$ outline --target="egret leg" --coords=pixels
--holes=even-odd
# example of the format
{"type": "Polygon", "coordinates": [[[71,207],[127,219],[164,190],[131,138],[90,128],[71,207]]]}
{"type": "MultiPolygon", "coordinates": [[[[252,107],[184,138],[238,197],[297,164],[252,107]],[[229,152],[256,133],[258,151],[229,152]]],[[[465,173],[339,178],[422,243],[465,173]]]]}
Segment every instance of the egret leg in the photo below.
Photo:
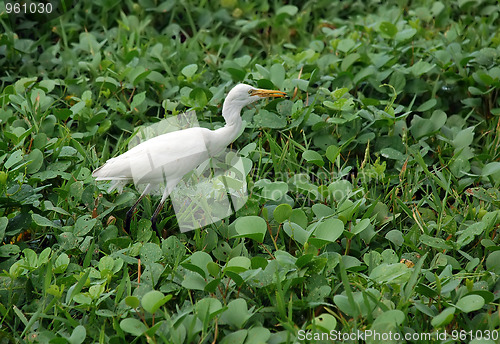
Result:
{"type": "Polygon", "coordinates": [[[157,231],[156,220],[157,222],[157,217],[159,213],[162,209],[164,205],[165,201],[161,201],[159,205],[156,209],[151,219],[152,224],[152,228],[155,232],[159,232],[157,231]]]}
{"type": "Polygon", "coordinates": [[[178,180],[170,180],[167,185],[162,196],[160,203],[153,214],[152,218],[151,219],[152,225],[152,229],[156,232],[158,233],[157,229],[156,224],[157,217],[160,211],[162,210],[167,198],[179,181],[181,179],[176,179],[178,180]]]}
{"type": "Polygon", "coordinates": [[[132,216],[134,212],[135,209],[139,203],[150,190],[152,186],[151,184],[148,184],[138,199],[133,205],[127,212],[126,215],[125,230],[128,234],[130,231],[130,227],[132,216]]]}

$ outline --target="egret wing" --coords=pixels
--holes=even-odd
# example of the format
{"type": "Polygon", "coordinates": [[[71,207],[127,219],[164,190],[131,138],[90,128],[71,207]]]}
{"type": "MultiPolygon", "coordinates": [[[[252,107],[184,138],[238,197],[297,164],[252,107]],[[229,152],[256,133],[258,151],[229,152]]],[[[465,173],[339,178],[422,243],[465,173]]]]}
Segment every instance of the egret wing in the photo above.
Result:
{"type": "Polygon", "coordinates": [[[185,174],[195,168],[202,162],[208,158],[208,154],[207,145],[205,141],[210,132],[208,129],[198,127],[169,133],[158,136],[139,144],[120,156],[108,160],[104,165],[93,172],[93,176],[98,180],[120,180],[133,181],[138,184],[143,183],[159,183],[182,178],[185,174]]]}

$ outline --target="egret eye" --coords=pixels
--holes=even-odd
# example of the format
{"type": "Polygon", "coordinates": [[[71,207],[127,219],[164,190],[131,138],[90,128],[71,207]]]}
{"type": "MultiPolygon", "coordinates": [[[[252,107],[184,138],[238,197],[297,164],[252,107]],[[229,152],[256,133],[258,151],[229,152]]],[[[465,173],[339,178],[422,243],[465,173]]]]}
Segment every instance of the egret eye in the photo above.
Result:
{"type": "Polygon", "coordinates": [[[252,95],[254,91],[255,90],[251,89],[248,91],[248,94],[252,95]]]}

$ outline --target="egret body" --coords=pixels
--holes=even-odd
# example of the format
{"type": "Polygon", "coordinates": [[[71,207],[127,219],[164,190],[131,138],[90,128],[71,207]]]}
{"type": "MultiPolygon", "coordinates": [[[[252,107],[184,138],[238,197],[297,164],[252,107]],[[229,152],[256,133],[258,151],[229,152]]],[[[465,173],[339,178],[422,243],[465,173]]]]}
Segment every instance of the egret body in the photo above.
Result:
{"type": "Polygon", "coordinates": [[[285,93],[280,91],[259,89],[245,84],[237,84],[228,94],[223,104],[222,113],[226,123],[224,127],[214,130],[199,127],[195,127],[168,133],[154,137],[134,147],[123,154],[111,159],[92,173],[96,180],[110,180],[117,184],[124,184],[133,182],[147,185],[139,198],[126,214],[125,229],[128,233],[134,210],[143,197],[156,185],[164,182],[165,186],[161,200],[151,219],[153,228],[156,232],[156,219],[170,193],[184,176],[209,158],[219,154],[240,135],[242,126],[241,111],[243,107],[263,98],[270,97],[284,97],[285,93]]]}

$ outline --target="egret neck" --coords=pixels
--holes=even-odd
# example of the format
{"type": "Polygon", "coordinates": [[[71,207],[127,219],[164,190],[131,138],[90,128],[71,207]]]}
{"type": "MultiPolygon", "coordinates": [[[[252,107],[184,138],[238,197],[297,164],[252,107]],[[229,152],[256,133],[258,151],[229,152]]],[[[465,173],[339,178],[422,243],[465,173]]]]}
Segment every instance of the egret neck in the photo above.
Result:
{"type": "Polygon", "coordinates": [[[223,105],[222,114],[226,122],[225,126],[210,133],[210,138],[206,138],[205,140],[210,157],[216,155],[221,152],[241,134],[242,124],[242,120],[240,114],[243,107],[244,106],[237,103],[229,104],[228,105],[226,100],[223,105]],[[216,135],[217,139],[214,139],[216,135]]]}

